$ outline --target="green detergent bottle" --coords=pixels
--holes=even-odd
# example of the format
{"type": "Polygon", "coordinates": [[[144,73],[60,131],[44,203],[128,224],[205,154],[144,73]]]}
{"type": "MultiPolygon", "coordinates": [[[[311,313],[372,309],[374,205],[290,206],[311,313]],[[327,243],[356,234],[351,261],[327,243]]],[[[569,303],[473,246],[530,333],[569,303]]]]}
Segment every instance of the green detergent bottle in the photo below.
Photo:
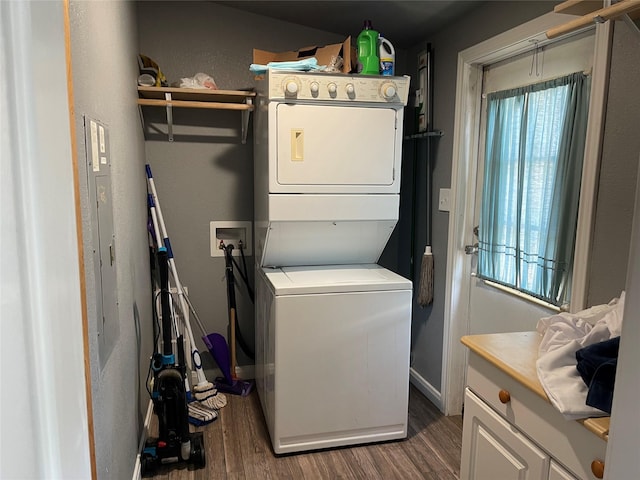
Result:
{"type": "Polygon", "coordinates": [[[378,41],[379,33],[372,29],[372,24],[370,20],[366,20],[364,23],[364,28],[360,33],[357,38],[358,73],[366,75],[379,75],[380,61],[378,54],[378,41]]]}

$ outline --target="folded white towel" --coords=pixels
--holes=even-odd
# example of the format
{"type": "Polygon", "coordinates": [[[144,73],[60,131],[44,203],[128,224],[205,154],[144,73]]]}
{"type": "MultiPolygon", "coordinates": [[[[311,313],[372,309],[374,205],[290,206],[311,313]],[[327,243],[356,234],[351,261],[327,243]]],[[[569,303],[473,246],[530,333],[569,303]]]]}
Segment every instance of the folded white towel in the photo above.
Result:
{"type": "Polygon", "coordinates": [[[542,318],[538,321],[537,330],[543,334],[536,364],[537,373],[542,386],[553,405],[568,419],[572,420],[582,418],[609,415],[602,411],[586,405],[587,387],[576,368],[576,351],[588,345],[606,340],[620,335],[623,317],[625,292],[622,292],[619,299],[614,299],[606,305],[600,305],[574,314],[564,313],[542,318]]]}
{"type": "Polygon", "coordinates": [[[264,74],[269,69],[282,70],[311,71],[324,70],[327,66],[319,66],[316,58],[314,57],[309,58],[296,61],[270,62],[266,65],[256,64],[251,64],[249,68],[252,73],[257,74],[264,74]]]}

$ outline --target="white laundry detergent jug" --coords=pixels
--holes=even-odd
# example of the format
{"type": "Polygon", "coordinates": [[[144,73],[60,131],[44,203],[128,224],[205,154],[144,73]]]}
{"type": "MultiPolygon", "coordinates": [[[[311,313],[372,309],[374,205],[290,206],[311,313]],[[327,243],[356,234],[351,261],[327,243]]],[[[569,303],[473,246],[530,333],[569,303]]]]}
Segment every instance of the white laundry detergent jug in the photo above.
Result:
{"type": "Polygon", "coordinates": [[[385,76],[393,76],[395,68],[395,50],[392,44],[385,37],[379,36],[379,54],[381,69],[381,74],[385,76]]]}

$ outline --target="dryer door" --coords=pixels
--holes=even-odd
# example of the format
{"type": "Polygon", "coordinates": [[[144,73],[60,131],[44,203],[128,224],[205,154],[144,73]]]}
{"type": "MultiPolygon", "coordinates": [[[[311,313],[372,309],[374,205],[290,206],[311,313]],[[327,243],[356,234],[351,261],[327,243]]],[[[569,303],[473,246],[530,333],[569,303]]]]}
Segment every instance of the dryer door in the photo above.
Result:
{"type": "Polygon", "coordinates": [[[397,131],[397,110],[389,108],[368,108],[353,106],[290,104],[277,104],[277,156],[270,162],[275,171],[271,176],[272,191],[339,193],[388,190],[398,191],[401,147],[401,136],[397,131]]]}

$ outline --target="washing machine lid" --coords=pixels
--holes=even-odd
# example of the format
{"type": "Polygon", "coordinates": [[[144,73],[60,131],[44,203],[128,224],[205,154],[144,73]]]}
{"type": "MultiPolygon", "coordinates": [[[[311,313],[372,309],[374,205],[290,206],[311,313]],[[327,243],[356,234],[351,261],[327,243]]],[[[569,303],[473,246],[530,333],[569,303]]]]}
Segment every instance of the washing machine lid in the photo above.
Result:
{"type": "Polygon", "coordinates": [[[376,264],[367,264],[363,265],[336,265],[283,267],[274,269],[264,268],[263,272],[274,290],[276,296],[281,295],[292,295],[375,291],[388,290],[409,290],[413,287],[410,281],[376,264]]]}

